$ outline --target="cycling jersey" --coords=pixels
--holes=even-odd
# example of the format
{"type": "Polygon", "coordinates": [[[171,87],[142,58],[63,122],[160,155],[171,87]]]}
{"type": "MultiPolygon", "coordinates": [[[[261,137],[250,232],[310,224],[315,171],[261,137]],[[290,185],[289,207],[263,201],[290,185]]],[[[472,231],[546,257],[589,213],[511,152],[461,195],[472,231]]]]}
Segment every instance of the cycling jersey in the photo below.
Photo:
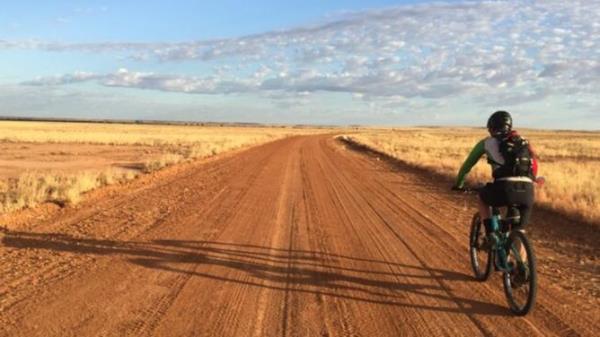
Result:
{"type": "MultiPolygon", "coordinates": [[[[456,182],[456,186],[463,187],[467,175],[477,163],[481,157],[485,154],[492,169],[492,173],[505,164],[505,160],[500,151],[500,139],[493,137],[487,137],[476,144],[461,167],[456,182]]],[[[530,151],[532,155],[532,168],[534,176],[537,176],[538,164],[533,151],[530,146],[530,151]]],[[[531,179],[527,177],[508,177],[506,178],[501,178],[502,180],[513,181],[525,181],[526,179],[531,183],[531,179]]],[[[517,135],[516,131],[512,131],[511,135],[517,135]]]]}
{"type": "MultiPolygon", "coordinates": [[[[494,174],[496,170],[500,169],[506,162],[500,150],[500,146],[501,140],[494,137],[488,137],[478,142],[463,164],[459,172],[455,186],[463,187],[467,175],[480,158],[485,154],[492,169],[492,176],[501,176],[495,179],[493,183],[489,183],[479,191],[479,197],[486,205],[498,207],[514,205],[519,209],[521,221],[516,226],[524,227],[529,221],[534,200],[534,193],[533,180],[527,176],[503,176],[494,174]]],[[[529,151],[531,155],[532,172],[534,177],[537,175],[538,168],[538,164],[533,151],[529,145],[529,151]]],[[[513,130],[509,136],[518,136],[513,130]]]]}

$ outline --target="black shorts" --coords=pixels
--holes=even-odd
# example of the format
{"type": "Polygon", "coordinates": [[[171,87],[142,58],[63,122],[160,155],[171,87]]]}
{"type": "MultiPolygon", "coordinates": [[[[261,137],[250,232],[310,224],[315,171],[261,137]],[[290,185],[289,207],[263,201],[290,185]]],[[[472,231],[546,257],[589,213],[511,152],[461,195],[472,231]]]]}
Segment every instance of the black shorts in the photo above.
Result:
{"type": "Polygon", "coordinates": [[[498,207],[516,205],[520,212],[521,218],[521,226],[525,226],[529,221],[534,200],[534,188],[533,183],[529,182],[511,181],[496,181],[493,183],[489,183],[480,191],[479,195],[481,200],[488,205],[498,207]]]}

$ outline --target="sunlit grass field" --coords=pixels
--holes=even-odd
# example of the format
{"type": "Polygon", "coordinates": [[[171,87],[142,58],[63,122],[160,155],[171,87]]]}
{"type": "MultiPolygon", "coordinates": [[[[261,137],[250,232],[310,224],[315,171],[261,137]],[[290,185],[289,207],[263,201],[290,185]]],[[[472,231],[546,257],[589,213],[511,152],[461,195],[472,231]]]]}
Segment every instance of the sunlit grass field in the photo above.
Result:
{"type": "MultiPolygon", "coordinates": [[[[131,180],[142,174],[152,172],[174,164],[215,155],[220,153],[293,135],[331,132],[331,129],[318,129],[283,127],[237,127],[79,123],[16,122],[3,120],[0,124],[0,143],[81,144],[99,144],[116,146],[151,147],[158,150],[153,156],[139,158],[139,170],[127,170],[103,167],[92,170],[88,169],[77,172],[63,172],[59,170],[25,170],[16,178],[0,177],[0,213],[33,206],[39,203],[48,201],[63,205],[77,203],[83,194],[98,187],[131,180]]],[[[537,190],[537,202],[556,210],[577,216],[595,223],[600,222],[600,133],[588,132],[523,130],[521,134],[530,140],[540,160],[540,174],[548,180],[544,187],[537,190]]],[[[485,129],[459,128],[404,128],[400,129],[363,129],[349,136],[354,140],[413,165],[453,177],[476,142],[487,135],[485,129]]],[[[470,175],[470,181],[487,181],[491,175],[489,167],[483,158],[470,175]]],[[[22,155],[27,158],[27,150],[22,155]]]]}
{"type": "Polygon", "coordinates": [[[96,123],[42,122],[0,121],[0,141],[11,141],[53,143],[74,143],[124,145],[144,145],[163,146],[174,145],[188,147],[197,146],[207,153],[233,148],[251,143],[256,143],[284,136],[321,132],[326,129],[319,129],[287,127],[251,127],[178,125],[132,124],[96,123]]]}
{"type": "MultiPolygon", "coordinates": [[[[77,156],[76,144],[98,144],[114,146],[117,152],[117,146],[128,146],[158,149],[152,156],[139,156],[139,169],[127,170],[110,167],[101,167],[73,172],[66,172],[59,170],[40,170],[30,169],[24,170],[16,177],[9,178],[0,176],[0,214],[32,206],[44,202],[53,202],[61,205],[77,203],[83,194],[98,187],[131,180],[142,174],[152,172],[174,164],[212,156],[224,152],[270,141],[289,136],[325,132],[327,129],[319,129],[284,127],[259,127],[203,126],[127,124],[0,121],[0,143],[19,143],[29,144],[25,148],[41,144],[60,144],[62,148],[66,143],[73,147],[73,156],[77,156]]],[[[19,160],[28,160],[28,151],[23,150],[19,160]]],[[[0,153],[0,157],[10,164],[19,165],[18,160],[6,160],[0,153]]]]}
{"type": "MultiPolygon", "coordinates": [[[[546,186],[537,189],[536,202],[555,210],[577,216],[594,223],[600,223],[600,133],[595,132],[520,130],[521,135],[528,139],[539,157],[540,167],[538,174],[546,178],[546,186]]],[[[352,139],[371,148],[378,150],[412,165],[434,171],[450,177],[455,177],[460,167],[474,145],[481,139],[487,136],[487,131],[483,129],[455,128],[408,128],[395,130],[385,129],[379,130],[375,129],[351,135],[352,139]]],[[[469,178],[472,183],[489,181],[491,176],[490,167],[483,158],[474,168],[469,178]]]]}

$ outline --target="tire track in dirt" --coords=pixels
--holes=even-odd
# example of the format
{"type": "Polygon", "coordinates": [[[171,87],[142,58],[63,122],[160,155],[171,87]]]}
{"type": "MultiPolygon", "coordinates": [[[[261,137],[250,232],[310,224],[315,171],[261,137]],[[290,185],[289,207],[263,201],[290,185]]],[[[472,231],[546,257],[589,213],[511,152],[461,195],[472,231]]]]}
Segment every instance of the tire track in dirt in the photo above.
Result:
{"type": "Polygon", "coordinates": [[[508,312],[498,276],[483,284],[472,281],[467,252],[467,227],[471,214],[471,200],[450,195],[440,183],[412,170],[394,166],[345,148],[330,136],[293,137],[204,162],[165,171],[156,178],[124,188],[119,196],[97,197],[94,201],[50,218],[6,230],[0,249],[0,336],[396,336],[400,335],[443,336],[472,335],[497,336],[593,336],[600,328],[597,311],[584,311],[577,307],[577,298],[541,280],[537,309],[526,318],[515,318],[508,312]]]}
{"type": "MultiPolygon", "coordinates": [[[[282,182],[281,192],[279,197],[273,235],[265,243],[267,247],[279,246],[283,241],[282,232],[285,228],[285,224],[293,221],[294,211],[288,209],[292,197],[290,191],[297,187],[292,184],[294,183],[292,175],[295,169],[294,165],[293,156],[290,156],[286,164],[285,173],[282,182]]],[[[264,336],[267,332],[264,327],[264,321],[268,315],[269,305],[274,303],[272,293],[266,288],[262,288],[258,296],[257,307],[257,315],[254,326],[254,331],[253,336],[257,337],[264,336]]],[[[283,297],[284,308],[282,310],[284,316],[283,320],[287,320],[287,309],[284,304],[287,303],[287,296],[283,297]]],[[[276,263],[268,259],[263,259],[266,263],[268,267],[272,268],[276,267],[276,263]]],[[[278,254],[275,250],[269,248],[269,254],[278,254]]],[[[285,324],[282,327],[284,334],[286,330],[285,324]]],[[[291,238],[291,230],[289,236],[291,238]]],[[[288,240],[291,245],[291,240],[288,240]]]]}
{"type": "MultiPolygon", "coordinates": [[[[148,204],[152,204],[152,196],[173,193],[174,189],[182,186],[170,186],[166,183],[162,183],[157,186],[143,187],[132,193],[116,200],[102,201],[100,207],[96,206],[64,217],[55,222],[47,221],[36,225],[44,232],[63,233],[67,228],[66,233],[80,235],[84,238],[89,234],[96,234],[100,231],[97,225],[101,224],[101,237],[124,238],[131,238],[144,231],[149,230],[163,223],[170,213],[161,211],[151,216],[146,215],[143,210],[148,204]],[[127,219],[115,223],[113,219],[122,219],[123,217],[127,219]],[[111,231],[107,232],[107,224],[110,224],[111,231]],[[135,209],[130,205],[135,201],[135,209]],[[82,230],[82,228],[90,228],[94,230],[82,230]],[[172,187],[167,191],[163,190],[168,187],[172,187]]],[[[2,275],[9,276],[16,273],[18,277],[5,278],[2,283],[4,287],[0,287],[0,294],[6,296],[0,305],[0,310],[5,310],[11,305],[19,301],[18,292],[30,292],[32,287],[26,288],[27,284],[38,288],[42,284],[46,286],[74,273],[74,269],[82,269],[81,266],[93,262],[93,258],[81,256],[72,256],[66,257],[54,254],[51,259],[40,259],[34,254],[30,254],[21,250],[7,252],[1,255],[0,260],[2,275]],[[35,271],[34,273],[19,273],[19,268],[22,264],[35,271]],[[22,263],[23,260],[32,261],[34,264],[22,263]],[[13,298],[11,301],[8,295],[13,298]]],[[[218,172],[228,172],[227,164],[232,160],[228,159],[222,167],[216,166],[207,171],[211,174],[218,172]]],[[[198,175],[198,171],[194,171],[183,176],[185,179],[198,175]]],[[[19,235],[12,233],[11,237],[3,239],[6,242],[19,235]]],[[[169,203],[169,200],[161,200],[162,203],[169,203]]],[[[30,230],[32,226],[28,225],[24,228],[30,230]]],[[[23,238],[19,238],[20,243],[24,242],[23,238]]],[[[165,209],[162,205],[156,208],[165,209]]]]}
{"type": "MultiPolygon", "coordinates": [[[[208,320],[205,324],[204,335],[240,335],[233,331],[243,330],[245,335],[252,330],[262,330],[261,326],[250,324],[251,320],[237,318],[246,313],[231,308],[256,308],[255,312],[259,320],[265,320],[267,315],[261,307],[266,305],[265,301],[272,302],[270,297],[267,301],[263,298],[271,293],[264,289],[259,288],[270,283],[268,278],[256,280],[253,274],[259,275],[266,274],[275,264],[270,262],[268,257],[254,252],[236,252],[232,249],[223,249],[219,256],[219,260],[213,262],[216,266],[196,274],[207,279],[194,280],[194,283],[203,283],[202,288],[206,289],[206,294],[198,296],[196,304],[200,307],[211,307],[215,301],[219,303],[218,295],[208,296],[221,293],[222,282],[207,282],[213,278],[205,272],[224,266],[229,266],[235,270],[240,270],[246,272],[234,274],[229,280],[229,272],[219,275],[218,281],[235,284],[226,295],[230,298],[226,301],[229,307],[218,306],[215,312],[210,315],[215,318],[208,320]],[[248,288],[257,288],[261,291],[252,291],[248,288]]],[[[275,162],[263,163],[265,172],[250,189],[248,198],[236,209],[237,215],[230,219],[230,227],[233,231],[224,233],[223,237],[241,244],[245,242],[255,243],[261,246],[268,247],[272,244],[282,247],[282,242],[286,240],[283,229],[277,225],[288,218],[288,201],[291,197],[283,193],[277,193],[289,187],[289,176],[290,164],[288,159],[286,166],[275,162]],[[261,206],[256,206],[257,200],[261,206]],[[277,206],[270,209],[270,205],[277,206]]],[[[190,303],[182,295],[183,301],[174,305],[172,312],[178,312],[180,307],[186,307],[186,310],[196,310],[189,307],[190,303]]],[[[174,321],[179,318],[173,315],[166,318],[167,321],[174,321]]],[[[183,328],[178,334],[192,334],[183,328]]],[[[190,292],[197,288],[195,284],[189,286],[190,292]]],[[[162,335],[165,331],[159,330],[156,335],[162,335]]],[[[273,310],[274,304],[269,310],[273,310]]]]}
{"type": "MultiPolygon", "coordinates": [[[[177,276],[168,287],[173,290],[161,299],[156,304],[152,305],[153,309],[143,311],[138,319],[138,323],[131,332],[126,330],[124,331],[120,330],[119,334],[142,336],[147,336],[151,334],[158,325],[171,306],[176,302],[181,292],[193,275],[196,270],[197,264],[203,261],[202,257],[198,255],[192,255],[194,260],[185,261],[195,263],[191,268],[180,270],[177,276]]],[[[213,203],[209,203],[210,209],[205,212],[200,212],[210,218],[213,213],[216,218],[212,223],[219,224],[226,224],[228,220],[232,218],[239,206],[247,196],[249,192],[249,188],[264,170],[264,166],[255,164],[254,167],[247,167],[246,172],[248,176],[245,180],[243,177],[237,176],[246,184],[239,184],[239,190],[237,195],[219,195],[219,200],[213,203]]],[[[225,229],[225,227],[220,229],[204,239],[209,242],[218,239],[225,229]]],[[[187,222],[184,218],[181,222],[187,222]]],[[[204,247],[200,243],[199,248],[204,247]]]]}
{"type": "MultiPolygon", "coordinates": [[[[51,253],[57,253],[51,249],[55,248],[60,251],[78,250],[79,246],[84,246],[83,250],[85,250],[86,239],[82,239],[77,237],[68,237],[71,241],[66,243],[60,240],[57,247],[52,245],[54,238],[54,234],[47,236],[42,233],[37,233],[33,234],[29,233],[25,234],[18,232],[10,232],[3,239],[4,245],[13,248],[23,246],[36,246],[36,248],[49,248],[51,253]],[[50,246],[47,247],[48,241],[50,246]]],[[[75,268],[80,273],[86,272],[87,273],[91,272],[91,269],[100,269],[112,265],[113,261],[99,264],[96,260],[96,256],[83,256],[75,254],[68,254],[64,259],[69,259],[71,268],[64,276],[69,276],[75,273],[75,268]],[[79,265],[88,262],[87,269],[79,265]]],[[[51,284],[43,284],[38,281],[33,283],[29,280],[35,280],[38,275],[48,276],[48,273],[41,273],[36,271],[31,273],[18,284],[12,286],[19,291],[12,291],[13,294],[23,294],[41,296],[41,293],[51,284]]],[[[217,222],[227,215],[217,208],[220,202],[224,209],[229,210],[231,214],[235,209],[235,204],[231,205],[231,202],[239,202],[238,198],[231,198],[231,195],[221,195],[221,199],[207,203],[208,208],[217,209],[217,222]],[[224,204],[222,202],[230,202],[224,204]]],[[[150,189],[153,193],[144,193],[141,198],[133,196],[130,199],[142,205],[152,205],[148,201],[148,196],[154,196],[160,202],[161,196],[164,195],[162,189],[166,187],[163,183],[154,189],[150,189]]],[[[114,226],[110,223],[102,222],[106,215],[100,210],[87,219],[91,219],[99,217],[93,222],[99,226],[95,230],[104,236],[108,225],[111,235],[115,233],[112,229],[114,226]]],[[[180,218],[183,216],[191,214],[197,214],[191,204],[199,202],[192,198],[188,204],[183,204],[184,207],[175,215],[180,218]]],[[[17,316],[14,311],[7,310],[13,305],[22,301],[22,298],[17,297],[8,305],[3,308],[3,313],[2,318],[6,317],[11,318],[17,316]]],[[[136,231],[141,232],[149,229],[149,225],[154,223],[147,223],[139,222],[136,231]]],[[[247,171],[249,179],[244,181],[251,183],[258,173],[251,169],[247,171]]],[[[71,230],[76,231],[79,224],[77,222],[66,226],[62,229],[67,232],[71,230]]],[[[130,208],[129,204],[125,204],[107,208],[107,212],[112,212],[118,208],[130,208]]],[[[273,150],[265,152],[262,156],[259,153],[258,157],[266,160],[268,156],[273,154],[273,150]]],[[[110,247],[119,241],[110,240],[104,248],[110,249],[110,247]]],[[[10,261],[13,266],[17,266],[21,264],[20,260],[14,259],[10,261]]],[[[255,162],[252,167],[260,171],[261,166],[260,162],[255,162]]],[[[178,185],[194,186],[183,180],[178,185]]],[[[96,246],[104,243],[100,240],[92,240],[96,246]]],[[[44,268],[48,270],[52,269],[56,263],[55,263],[44,268]]],[[[35,251],[28,255],[43,255],[35,251]]],[[[8,298],[3,298],[3,305],[7,302],[8,298]]],[[[216,187],[222,189],[224,188],[217,183],[216,187]]],[[[18,322],[11,320],[14,325],[18,325],[18,322]]],[[[255,154],[248,154],[255,156],[253,159],[257,159],[255,154]]],[[[62,277],[59,279],[55,279],[55,281],[61,281],[62,277]]],[[[178,219],[171,219],[175,223],[178,219]]],[[[195,175],[201,175],[196,171],[195,175]]],[[[61,233],[59,240],[63,237],[61,233]]],[[[136,212],[130,215],[135,216],[136,212]]],[[[133,206],[138,208],[137,204],[133,206]]],[[[203,212],[200,208],[198,211],[203,212]]],[[[245,185],[241,184],[242,188],[245,185]]],[[[183,190],[183,187],[179,187],[183,190]]],[[[178,283],[172,283],[176,285],[178,283]]],[[[243,188],[241,191],[244,192],[243,188]]],[[[37,268],[32,269],[36,270],[37,268]]]]}
{"type": "MultiPolygon", "coordinates": [[[[179,275],[174,283],[171,287],[174,291],[160,301],[156,307],[158,309],[152,311],[150,315],[141,315],[140,320],[143,324],[135,328],[132,335],[143,336],[150,335],[158,325],[163,315],[165,315],[170,307],[174,304],[183,288],[196,270],[196,265],[186,273],[188,274],[179,275]]],[[[206,212],[200,212],[209,216],[212,213],[218,214],[218,219],[215,223],[226,223],[233,215],[249,192],[248,188],[242,188],[238,196],[227,195],[221,202],[209,203],[211,209],[206,212]],[[233,205],[226,205],[227,201],[235,201],[233,205]],[[219,214],[223,209],[230,211],[224,215],[223,213],[219,214]]],[[[259,166],[254,170],[250,169],[245,172],[252,172],[245,185],[240,185],[243,187],[251,186],[264,170],[264,167],[259,166]]],[[[214,235],[206,238],[206,241],[212,241],[218,239],[218,235],[214,235]]],[[[201,263],[202,259],[197,255],[196,263],[201,263]]],[[[219,235],[222,233],[220,230],[219,235]]]]}
{"type": "MultiPolygon", "coordinates": [[[[363,205],[367,205],[371,207],[369,214],[365,214],[362,221],[368,222],[374,216],[387,225],[389,225],[381,216],[366,198],[362,198],[356,186],[360,183],[357,183],[353,186],[343,182],[356,181],[347,179],[340,174],[339,182],[343,185],[343,191],[342,195],[350,196],[354,196],[351,201],[356,206],[363,205]]],[[[384,234],[379,231],[376,231],[375,223],[369,228],[369,234],[363,237],[373,238],[374,242],[373,246],[375,247],[377,256],[384,261],[387,260],[386,255],[388,248],[386,245],[381,245],[379,238],[384,234]]],[[[422,334],[429,334],[439,335],[440,333],[439,329],[432,331],[425,332],[426,324],[425,326],[411,332],[413,334],[417,333],[422,334]]],[[[409,253],[413,253],[414,257],[416,258],[414,262],[420,263],[420,268],[425,268],[426,266],[422,264],[417,255],[409,250],[409,253]]],[[[350,217],[348,222],[355,227],[358,225],[353,224],[352,217],[350,217]]],[[[400,284],[405,280],[396,277],[396,281],[400,284]]],[[[415,321],[421,321],[426,320],[419,317],[412,320],[415,321]]],[[[406,295],[406,299],[409,300],[414,306],[414,303],[410,297],[406,295]]],[[[406,284],[413,285],[410,281],[406,284]]],[[[413,314],[409,312],[404,315],[413,314]]],[[[417,284],[417,288],[422,286],[417,284]]],[[[332,156],[326,156],[327,159],[332,156]]],[[[353,217],[358,219],[358,216],[353,217]]]]}

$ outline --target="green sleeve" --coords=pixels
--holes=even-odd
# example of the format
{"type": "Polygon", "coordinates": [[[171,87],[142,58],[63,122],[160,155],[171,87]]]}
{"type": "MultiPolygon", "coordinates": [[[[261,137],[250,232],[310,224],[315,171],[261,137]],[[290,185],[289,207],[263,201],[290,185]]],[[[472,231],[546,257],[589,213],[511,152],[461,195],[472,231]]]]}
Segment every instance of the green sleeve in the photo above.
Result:
{"type": "Polygon", "coordinates": [[[463,187],[467,174],[471,171],[472,167],[476,165],[479,160],[485,153],[485,140],[481,140],[472,150],[460,169],[458,175],[456,182],[456,186],[463,187]]]}

